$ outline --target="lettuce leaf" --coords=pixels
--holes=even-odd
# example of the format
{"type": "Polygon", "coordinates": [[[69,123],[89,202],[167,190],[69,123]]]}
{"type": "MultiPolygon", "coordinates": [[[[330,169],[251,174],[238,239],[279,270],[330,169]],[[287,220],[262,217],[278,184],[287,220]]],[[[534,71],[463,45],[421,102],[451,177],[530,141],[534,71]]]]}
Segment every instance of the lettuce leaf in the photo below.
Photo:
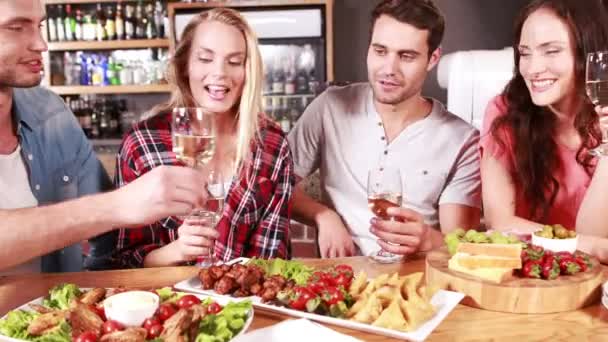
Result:
{"type": "Polygon", "coordinates": [[[288,279],[294,280],[299,285],[304,285],[313,273],[314,269],[298,261],[278,259],[272,259],[266,260],[253,258],[248,261],[247,265],[254,265],[261,268],[269,275],[280,275],[288,279]]]}
{"type": "Polygon", "coordinates": [[[21,310],[13,310],[8,313],[5,319],[0,320],[0,334],[19,339],[29,339],[30,337],[27,331],[27,329],[32,320],[39,315],[38,313],[21,310]]]}
{"type": "Polygon", "coordinates": [[[69,304],[71,300],[80,297],[82,294],[81,290],[74,284],[61,284],[56,286],[49,291],[49,297],[44,300],[43,305],[52,308],[56,309],[63,310],[69,309],[69,304]]]}

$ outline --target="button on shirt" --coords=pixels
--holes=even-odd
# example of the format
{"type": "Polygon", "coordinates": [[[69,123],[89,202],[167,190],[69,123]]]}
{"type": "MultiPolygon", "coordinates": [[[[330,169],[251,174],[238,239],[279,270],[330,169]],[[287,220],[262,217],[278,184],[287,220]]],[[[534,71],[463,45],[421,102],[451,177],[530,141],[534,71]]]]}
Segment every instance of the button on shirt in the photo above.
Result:
{"type": "Polygon", "coordinates": [[[320,168],[323,201],[341,215],[355,242],[363,254],[368,255],[379,249],[375,236],[369,232],[371,215],[367,202],[367,176],[371,168],[395,167],[400,169],[402,180],[403,206],[411,208],[422,214],[427,224],[439,228],[438,208],[442,204],[459,204],[480,208],[481,192],[477,145],[479,138],[478,131],[461,119],[447,111],[442,104],[434,100],[431,112],[427,117],[408,126],[388,145],[381,118],[375,108],[371,88],[367,82],[348,86],[330,88],[310,104],[288,137],[294,160],[295,171],[298,176],[305,177],[320,168]]]}

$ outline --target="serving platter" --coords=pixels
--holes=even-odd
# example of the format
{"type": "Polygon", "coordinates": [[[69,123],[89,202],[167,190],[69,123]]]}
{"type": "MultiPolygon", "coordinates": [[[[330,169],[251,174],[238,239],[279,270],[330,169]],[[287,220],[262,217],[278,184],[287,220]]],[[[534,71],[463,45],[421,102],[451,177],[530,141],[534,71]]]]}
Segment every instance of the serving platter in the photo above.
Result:
{"type": "Polygon", "coordinates": [[[561,312],[575,310],[599,302],[601,294],[602,276],[602,269],[598,259],[591,258],[593,265],[588,271],[566,276],[561,276],[553,280],[535,279],[514,277],[499,284],[483,280],[448,268],[448,263],[450,255],[445,247],[428,253],[426,259],[426,282],[431,285],[466,294],[462,304],[487,310],[512,313],[536,314],[561,312]]]}
{"type": "MultiPolygon", "coordinates": [[[[458,304],[463,299],[464,294],[452,291],[439,290],[431,299],[431,303],[436,309],[435,315],[430,319],[413,331],[405,332],[371,325],[354,321],[291,309],[286,307],[279,306],[268,303],[263,303],[260,297],[256,296],[237,298],[227,295],[221,295],[212,290],[204,290],[198,277],[192,277],[174,285],[175,289],[180,291],[196,293],[234,301],[243,300],[251,300],[253,306],[258,311],[262,310],[294,317],[307,319],[328,324],[405,340],[416,341],[424,341],[431,333],[447,316],[458,304]]],[[[229,264],[240,263],[245,263],[250,259],[244,258],[240,258],[229,262],[229,264]]]]}

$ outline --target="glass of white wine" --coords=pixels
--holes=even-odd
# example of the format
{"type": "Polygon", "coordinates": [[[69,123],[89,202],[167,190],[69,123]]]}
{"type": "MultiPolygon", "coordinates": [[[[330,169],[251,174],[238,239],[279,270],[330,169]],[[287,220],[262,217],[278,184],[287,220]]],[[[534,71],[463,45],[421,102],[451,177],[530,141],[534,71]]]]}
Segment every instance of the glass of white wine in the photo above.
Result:
{"type": "MultiPolygon", "coordinates": [[[[387,209],[391,207],[401,207],[403,198],[401,174],[398,168],[388,167],[380,167],[369,171],[367,188],[368,200],[368,205],[373,214],[377,217],[383,220],[395,220],[395,218],[387,214],[387,209]]],[[[373,260],[382,263],[390,263],[399,262],[403,259],[402,255],[394,254],[381,249],[370,256],[373,260]]]]}
{"type": "MultiPolygon", "coordinates": [[[[589,98],[594,105],[603,107],[608,106],[608,51],[600,51],[596,52],[590,53],[587,56],[586,71],[586,91],[589,98]]],[[[591,151],[591,153],[597,156],[608,156],[608,115],[600,115],[599,120],[599,125],[602,135],[602,141],[599,147],[591,151]]]]}
{"type": "Polygon", "coordinates": [[[199,107],[181,107],[173,109],[172,118],[172,137],[173,151],[177,156],[178,160],[190,167],[201,169],[210,162],[215,153],[216,129],[215,114],[207,111],[199,107]]]}
{"type": "MultiPolygon", "coordinates": [[[[222,173],[218,170],[212,169],[206,171],[207,183],[206,188],[208,197],[204,206],[195,210],[189,218],[191,222],[204,227],[215,229],[221,218],[223,213],[225,197],[229,185],[222,176],[222,173]]],[[[215,256],[214,245],[209,248],[207,255],[200,255],[197,259],[197,265],[201,267],[207,267],[216,264],[217,260],[215,256]]]]}

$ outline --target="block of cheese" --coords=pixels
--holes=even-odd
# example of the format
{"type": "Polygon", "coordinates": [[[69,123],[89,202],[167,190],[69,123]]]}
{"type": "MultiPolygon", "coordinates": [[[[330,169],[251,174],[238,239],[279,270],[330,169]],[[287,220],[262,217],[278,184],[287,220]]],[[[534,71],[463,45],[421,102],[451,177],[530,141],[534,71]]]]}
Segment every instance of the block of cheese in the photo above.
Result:
{"type": "Polygon", "coordinates": [[[520,259],[521,257],[522,246],[520,243],[514,244],[503,244],[481,243],[467,243],[463,242],[458,244],[457,249],[457,253],[464,253],[472,255],[478,255],[500,257],[511,258],[515,258],[520,259]]]}
{"type": "Polygon", "coordinates": [[[511,257],[502,257],[483,255],[473,255],[465,253],[457,253],[458,257],[458,263],[462,266],[470,269],[485,268],[502,268],[519,269],[522,267],[521,258],[519,257],[515,258],[511,257]]]}
{"type": "Polygon", "coordinates": [[[513,276],[513,268],[490,267],[474,268],[470,268],[460,265],[460,258],[467,255],[461,253],[457,253],[449,260],[448,264],[448,268],[452,270],[460,272],[485,280],[496,283],[500,283],[505,281],[513,276]]]}

